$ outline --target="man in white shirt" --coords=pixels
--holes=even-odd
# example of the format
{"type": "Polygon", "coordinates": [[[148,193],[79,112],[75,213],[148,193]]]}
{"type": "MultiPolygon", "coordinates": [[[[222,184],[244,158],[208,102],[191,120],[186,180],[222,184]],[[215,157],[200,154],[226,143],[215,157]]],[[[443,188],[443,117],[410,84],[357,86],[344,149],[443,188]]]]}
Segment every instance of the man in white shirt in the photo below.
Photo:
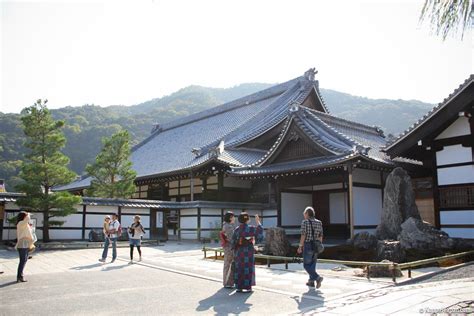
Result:
{"type": "Polygon", "coordinates": [[[113,214],[111,223],[109,224],[109,228],[108,232],[109,234],[109,238],[105,238],[104,248],[101,259],[98,260],[101,262],[105,262],[105,261],[107,257],[109,244],[112,243],[112,263],[115,261],[117,256],[116,243],[120,233],[120,223],[119,223],[117,214],[113,214]]]}

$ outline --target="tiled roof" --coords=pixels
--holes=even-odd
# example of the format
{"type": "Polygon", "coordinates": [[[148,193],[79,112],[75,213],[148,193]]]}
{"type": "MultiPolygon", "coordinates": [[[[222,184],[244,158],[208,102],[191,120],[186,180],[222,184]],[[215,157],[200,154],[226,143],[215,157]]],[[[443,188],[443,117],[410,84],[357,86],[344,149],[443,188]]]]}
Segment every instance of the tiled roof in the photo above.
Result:
{"type": "Polygon", "coordinates": [[[312,170],[317,169],[321,167],[327,167],[334,166],[341,163],[356,157],[356,154],[350,154],[346,155],[343,155],[320,157],[296,161],[292,161],[288,162],[273,164],[265,166],[256,167],[238,168],[233,168],[230,174],[240,176],[265,175],[275,174],[285,172],[312,170]]]}
{"type": "MultiPolygon", "coordinates": [[[[134,148],[131,155],[131,160],[138,179],[176,173],[196,168],[212,161],[220,162],[232,167],[240,168],[259,165],[275,152],[290,125],[295,124],[319,146],[335,157],[359,154],[383,163],[392,163],[379,149],[386,144],[383,134],[376,128],[338,118],[327,113],[300,106],[313,90],[326,111],[325,104],[319,93],[318,82],[306,74],[300,77],[214,108],[156,127],[150,136],[134,148]],[[264,134],[277,126],[282,126],[279,138],[269,151],[263,151],[244,148],[246,143],[264,134]]],[[[68,190],[87,187],[90,183],[90,178],[84,178],[56,190],[68,190]]]]}
{"type": "Polygon", "coordinates": [[[396,138],[394,139],[386,146],[385,151],[389,151],[392,147],[401,142],[409,135],[415,131],[415,130],[419,129],[442,110],[448,106],[450,102],[472,84],[474,83],[474,74],[471,74],[469,78],[467,79],[456,89],[446,98],[444,100],[434,107],[426,114],[416,122],[403,132],[396,138]]]}

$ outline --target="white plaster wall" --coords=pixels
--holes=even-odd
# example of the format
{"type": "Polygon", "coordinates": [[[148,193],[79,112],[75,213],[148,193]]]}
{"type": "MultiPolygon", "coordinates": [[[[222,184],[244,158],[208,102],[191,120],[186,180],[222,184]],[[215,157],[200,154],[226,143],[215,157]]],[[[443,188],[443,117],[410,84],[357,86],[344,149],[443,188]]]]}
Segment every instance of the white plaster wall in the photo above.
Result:
{"type": "Polygon", "coordinates": [[[470,239],[474,239],[474,229],[472,228],[445,228],[441,227],[441,231],[442,230],[449,234],[450,237],[466,238],[470,239]]]}
{"type": "Polygon", "coordinates": [[[472,162],[472,151],[470,147],[464,147],[460,144],[456,145],[446,146],[440,151],[436,152],[436,160],[438,166],[459,163],[468,162],[472,162]]]}
{"type": "Polygon", "coordinates": [[[446,129],[435,138],[436,139],[442,139],[460,136],[467,135],[471,133],[470,129],[469,120],[467,117],[460,117],[446,129]]]}
{"type": "Polygon", "coordinates": [[[380,189],[370,188],[354,187],[353,190],[354,195],[353,197],[354,225],[378,225],[380,221],[381,217],[382,209],[382,196],[380,189]]]}
{"type": "MultiPolygon", "coordinates": [[[[221,215],[221,209],[215,209],[205,208],[201,208],[201,214],[204,215],[221,215]]],[[[225,213],[225,210],[224,211],[225,213]]]]}
{"type": "Polygon", "coordinates": [[[379,171],[355,168],[353,171],[353,182],[365,183],[370,184],[375,184],[380,185],[381,183],[381,175],[379,171]]]}
{"type": "Polygon", "coordinates": [[[449,211],[445,211],[441,210],[440,213],[440,225],[462,224],[469,224],[473,225],[474,223],[474,210],[463,210],[449,211]]]}
{"type": "Polygon", "coordinates": [[[150,212],[150,208],[122,208],[122,214],[149,214],[150,212]]]}
{"type": "Polygon", "coordinates": [[[65,223],[61,226],[64,227],[75,227],[82,228],[82,221],[83,215],[81,214],[73,214],[66,217],[54,217],[50,220],[54,220],[65,221],[65,223]]]}
{"type": "Polygon", "coordinates": [[[180,228],[187,229],[191,228],[196,229],[197,227],[197,217],[181,217],[180,220],[180,228]]]}
{"type": "Polygon", "coordinates": [[[180,209],[180,214],[183,215],[197,215],[197,209],[182,209],[181,211],[180,209]]]}
{"type": "MultiPolygon", "coordinates": [[[[86,205],[86,212],[96,212],[107,213],[111,214],[114,213],[118,213],[118,207],[114,206],[102,206],[90,205],[86,205]]],[[[82,211],[82,207],[81,210],[79,211],[82,211]]]]}
{"type": "Polygon", "coordinates": [[[330,224],[348,224],[348,214],[347,199],[347,195],[344,191],[339,193],[330,193],[329,196],[330,218],[330,224]]]}
{"type": "Polygon", "coordinates": [[[105,215],[99,215],[91,214],[87,214],[86,217],[86,227],[100,228],[103,227],[104,219],[105,215]]]}
{"type": "Polygon", "coordinates": [[[197,238],[197,232],[191,231],[181,231],[181,239],[188,240],[196,240],[197,238]]]}
{"type": "Polygon", "coordinates": [[[449,167],[445,168],[437,169],[438,177],[438,185],[462,184],[463,183],[474,183],[474,165],[466,165],[468,166],[449,167]]]}
{"type": "Polygon", "coordinates": [[[282,226],[293,225],[300,225],[302,218],[302,213],[307,206],[312,206],[312,194],[298,193],[290,193],[283,192],[281,195],[281,222],[282,226]]]}
{"type": "Polygon", "coordinates": [[[223,182],[224,186],[225,187],[244,188],[251,188],[252,186],[252,185],[251,181],[239,179],[240,178],[229,177],[225,177],[223,182]]]}
{"type": "Polygon", "coordinates": [[[273,227],[277,227],[277,218],[275,217],[271,217],[273,218],[263,218],[262,221],[262,225],[266,228],[273,227]]]}
{"type": "Polygon", "coordinates": [[[64,239],[62,240],[69,239],[81,239],[82,237],[82,231],[81,229],[73,230],[49,229],[50,239],[54,240],[57,239],[64,239]]]}
{"type": "Polygon", "coordinates": [[[263,216],[277,216],[278,213],[276,209],[271,209],[269,210],[263,210],[262,213],[263,216]]]}
{"type": "Polygon", "coordinates": [[[222,225],[221,219],[220,215],[219,217],[201,217],[201,228],[205,229],[210,228],[214,229],[216,226],[217,224],[217,229],[220,229],[222,225]]]}

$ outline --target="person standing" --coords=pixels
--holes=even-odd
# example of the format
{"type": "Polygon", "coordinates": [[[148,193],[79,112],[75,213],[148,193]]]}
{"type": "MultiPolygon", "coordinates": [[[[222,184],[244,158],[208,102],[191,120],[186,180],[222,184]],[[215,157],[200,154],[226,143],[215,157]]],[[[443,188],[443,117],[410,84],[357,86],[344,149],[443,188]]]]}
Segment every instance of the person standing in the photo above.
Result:
{"type": "Polygon", "coordinates": [[[224,221],[222,226],[222,230],[220,234],[221,238],[221,244],[224,250],[224,258],[223,279],[223,283],[224,287],[229,288],[233,287],[234,283],[234,266],[233,262],[234,260],[234,256],[231,242],[232,238],[235,228],[235,215],[231,212],[227,212],[224,216],[224,221]]]}
{"type": "Polygon", "coordinates": [[[254,243],[259,243],[263,238],[263,228],[260,222],[259,216],[255,214],[255,219],[257,226],[249,225],[250,219],[249,215],[245,212],[244,212],[239,215],[238,220],[240,224],[234,231],[232,239],[232,245],[234,249],[234,265],[235,269],[234,276],[234,280],[237,292],[248,291],[252,291],[252,286],[256,285],[255,278],[255,274],[254,243]]]}
{"type": "Polygon", "coordinates": [[[144,234],[145,234],[145,230],[140,221],[141,217],[137,214],[134,218],[134,222],[129,228],[129,232],[130,236],[129,240],[130,244],[130,260],[129,264],[133,264],[133,257],[134,247],[136,246],[139,254],[139,258],[138,262],[142,260],[141,245],[141,239],[144,234]]]}
{"type": "Polygon", "coordinates": [[[100,258],[99,261],[101,262],[105,262],[107,257],[109,245],[112,244],[112,259],[111,263],[112,263],[116,260],[117,254],[116,246],[117,240],[121,233],[121,228],[120,223],[119,223],[117,214],[113,214],[112,216],[112,220],[109,225],[109,238],[105,238],[104,247],[101,260],[100,258]]]}
{"type": "Polygon", "coordinates": [[[316,288],[320,288],[323,278],[316,272],[317,252],[314,248],[314,240],[319,239],[322,243],[323,235],[323,229],[321,221],[315,218],[315,210],[311,207],[306,207],[303,213],[304,219],[301,225],[301,235],[298,250],[297,249],[298,254],[303,253],[303,266],[309,276],[309,281],[305,284],[310,287],[314,287],[316,281],[316,288]]]}
{"type": "Polygon", "coordinates": [[[15,247],[18,251],[19,255],[19,263],[17,273],[17,283],[22,282],[26,282],[23,275],[23,271],[29,256],[29,249],[34,249],[34,237],[29,223],[30,219],[30,214],[22,210],[18,215],[17,220],[17,230],[16,228],[17,236],[17,243],[15,247]]]}

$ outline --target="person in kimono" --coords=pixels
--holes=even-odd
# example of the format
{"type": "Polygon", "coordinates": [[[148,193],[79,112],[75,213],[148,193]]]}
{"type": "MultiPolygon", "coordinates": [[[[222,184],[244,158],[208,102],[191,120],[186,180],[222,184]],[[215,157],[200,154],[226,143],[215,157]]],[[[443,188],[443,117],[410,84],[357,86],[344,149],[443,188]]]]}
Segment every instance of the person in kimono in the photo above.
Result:
{"type": "Polygon", "coordinates": [[[232,239],[232,244],[234,251],[234,269],[235,267],[234,278],[235,286],[238,292],[246,291],[250,292],[255,284],[255,271],[254,248],[254,244],[262,241],[263,237],[263,228],[260,222],[259,216],[255,214],[255,219],[257,226],[249,225],[250,220],[249,216],[245,211],[238,216],[239,225],[234,231],[232,239]]]}
{"type": "Polygon", "coordinates": [[[235,223],[235,218],[233,212],[227,212],[224,216],[224,221],[222,226],[222,230],[220,234],[221,244],[224,250],[224,258],[223,279],[223,283],[224,287],[229,288],[234,287],[234,273],[233,258],[234,256],[232,248],[232,237],[236,226],[235,223]]]}

